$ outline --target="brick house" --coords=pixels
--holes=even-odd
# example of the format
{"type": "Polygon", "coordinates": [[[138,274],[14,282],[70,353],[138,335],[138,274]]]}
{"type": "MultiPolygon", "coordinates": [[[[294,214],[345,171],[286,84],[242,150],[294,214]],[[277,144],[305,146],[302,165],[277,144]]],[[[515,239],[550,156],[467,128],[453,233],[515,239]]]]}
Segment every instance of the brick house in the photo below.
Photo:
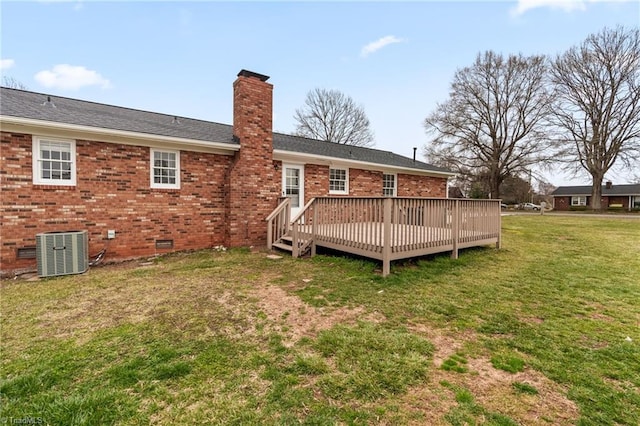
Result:
{"type": "Polygon", "coordinates": [[[178,250],[202,249],[217,246],[264,246],[266,239],[265,219],[283,196],[291,197],[292,215],[311,198],[330,195],[363,196],[446,197],[449,171],[390,152],[325,142],[272,132],[272,86],[264,75],[242,70],[233,85],[233,126],[7,88],[1,88],[0,113],[1,134],[0,171],[2,221],[0,225],[0,271],[3,275],[35,268],[36,261],[32,255],[36,233],[57,231],[88,230],[90,255],[106,248],[108,260],[135,258],[178,250]]]}
{"type": "MultiPolygon", "coordinates": [[[[627,210],[640,209],[640,184],[635,184],[615,185],[611,182],[607,182],[602,188],[601,204],[604,209],[610,208],[627,210]]],[[[587,208],[591,203],[591,198],[592,186],[560,186],[552,193],[553,199],[553,209],[563,211],[587,208]]]]}

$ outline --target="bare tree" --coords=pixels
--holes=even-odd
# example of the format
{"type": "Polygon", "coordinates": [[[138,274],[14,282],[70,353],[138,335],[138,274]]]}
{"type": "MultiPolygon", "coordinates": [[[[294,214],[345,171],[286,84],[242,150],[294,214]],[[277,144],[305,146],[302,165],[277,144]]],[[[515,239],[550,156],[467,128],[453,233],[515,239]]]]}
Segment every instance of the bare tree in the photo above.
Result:
{"type": "Polygon", "coordinates": [[[549,158],[547,148],[550,143],[546,135],[546,121],[551,100],[546,84],[547,66],[544,56],[527,57],[511,55],[507,58],[491,51],[478,55],[473,65],[457,71],[451,84],[449,99],[436,107],[435,111],[425,119],[425,126],[428,134],[433,135],[433,141],[425,147],[425,155],[433,162],[447,165],[455,171],[472,169],[487,176],[491,197],[500,198],[500,185],[507,176],[523,173],[534,165],[543,165],[549,158]]]}
{"type": "Polygon", "coordinates": [[[23,90],[28,90],[28,87],[19,81],[12,77],[8,76],[3,76],[2,79],[2,86],[5,87],[23,90]]]}
{"type": "Polygon", "coordinates": [[[528,179],[525,179],[520,176],[507,176],[502,183],[500,188],[502,200],[508,204],[513,204],[531,201],[532,188],[531,183],[528,179]]]}
{"type": "Polygon", "coordinates": [[[629,167],[638,160],[640,152],[640,32],[637,28],[629,30],[619,27],[615,29],[605,29],[599,33],[590,35],[581,45],[572,48],[557,57],[552,64],[551,73],[556,92],[556,101],[554,107],[555,122],[560,132],[564,157],[574,165],[574,169],[584,168],[592,177],[591,209],[601,210],[601,187],[605,175],[618,160],[629,167]]]}
{"type": "Polygon", "coordinates": [[[370,128],[370,123],[362,106],[358,106],[351,98],[336,90],[328,90],[316,88],[308,93],[303,107],[296,110],[294,117],[297,122],[296,135],[317,139],[325,141],[358,146],[373,146],[373,134],[370,128]]]}

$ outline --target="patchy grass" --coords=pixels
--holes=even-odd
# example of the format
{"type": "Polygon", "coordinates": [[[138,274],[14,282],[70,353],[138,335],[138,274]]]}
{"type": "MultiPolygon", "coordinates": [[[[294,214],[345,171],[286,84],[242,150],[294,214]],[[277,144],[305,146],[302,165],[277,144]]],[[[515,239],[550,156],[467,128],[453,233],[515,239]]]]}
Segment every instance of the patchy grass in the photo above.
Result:
{"type": "Polygon", "coordinates": [[[525,363],[523,359],[517,356],[512,355],[508,354],[501,354],[496,354],[491,357],[491,363],[494,368],[503,370],[512,373],[516,373],[524,370],[525,363]]]}
{"type": "Polygon", "coordinates": [[[515,390],[519,393],[525,394],[536,395],[539,393],[537,389],[533,386],[527,383],[521,382],[513,382],[512,385],[515,390]]]}
{"type": "Polygon", "coordinates": [[[460,353],[457,353],[452,355],[444,361],[441,365],[441,369],[448,371],[454,371],[460,373],[465,373],[469,371],[466,365],[468,362],[466,358],[460,353]]]}
{"type": "Polygon", "coordinates": [[[2,375],[0,382],[1,418],[41,418],[45,423],[70,425],[210,423],[219,424],[612,424],[640,424],[640,244],[640,221],[634,219],[530,215],[503,218],[503,250],[484,248],[463,251],[457,261],[442,255],[394,264],[389,278],[378,276],[376,262],[338,257],[272,260],[247,250],[207,251],[163,257],[146,266],[134,262],[95,268],[82,275],[45,279],[34,282],[5,280],[1,284],[2,375]]]}

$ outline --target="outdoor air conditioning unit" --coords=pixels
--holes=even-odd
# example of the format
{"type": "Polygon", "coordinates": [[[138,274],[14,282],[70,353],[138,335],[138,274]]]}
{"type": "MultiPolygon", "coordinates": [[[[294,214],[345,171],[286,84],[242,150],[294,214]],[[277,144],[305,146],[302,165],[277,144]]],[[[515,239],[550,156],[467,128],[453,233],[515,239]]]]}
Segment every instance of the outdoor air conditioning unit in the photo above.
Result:
{"type": "Polygon", "coordinates": [[[87,231],[69,231],[65,232],[53,232],[41,233],[36,235],[36,251],[37,269],[39,277],[45,277],[72,274],[77,274],[85,272],[88,268],[89,264],[88,253],[88,235],[87,231]]]}

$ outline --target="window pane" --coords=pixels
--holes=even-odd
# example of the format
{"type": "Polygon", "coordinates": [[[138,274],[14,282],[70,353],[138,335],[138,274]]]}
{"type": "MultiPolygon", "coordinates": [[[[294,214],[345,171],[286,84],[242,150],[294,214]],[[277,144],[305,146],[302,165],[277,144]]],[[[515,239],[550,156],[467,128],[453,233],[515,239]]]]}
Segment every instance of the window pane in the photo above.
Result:
{"type": "Polygon", "coordinates": [[[73,144],[66,142],[61,142],[39,141],[39,168],[40,166],[39,179],[44,181],[48,180],[53,181],[57,180],[68,181],[72,180],[73,164],[72,152],[73,144]]]}
{"type": "Polygon", "coordinates": [[[175,185],[178,183],[178,179],[179,167],[178,169],[179,155],[176,153],[172,152],[152,151],[153,164],[152,168],[153,168],[152,174],[153,174],[152,184],[171,185],[175,185]]]}
{"type": "Polygon", "coordinates": [[[330,169],[329,182],[329,187],[330,191],[342,192],[346,192],[346,169],[330,169]]]}
{"type": "Polygon", "coordinates": [[[386,196],[395,196],[395,175],[389,174],[384,174],[383,177],[383,195],[386,196]]]}

